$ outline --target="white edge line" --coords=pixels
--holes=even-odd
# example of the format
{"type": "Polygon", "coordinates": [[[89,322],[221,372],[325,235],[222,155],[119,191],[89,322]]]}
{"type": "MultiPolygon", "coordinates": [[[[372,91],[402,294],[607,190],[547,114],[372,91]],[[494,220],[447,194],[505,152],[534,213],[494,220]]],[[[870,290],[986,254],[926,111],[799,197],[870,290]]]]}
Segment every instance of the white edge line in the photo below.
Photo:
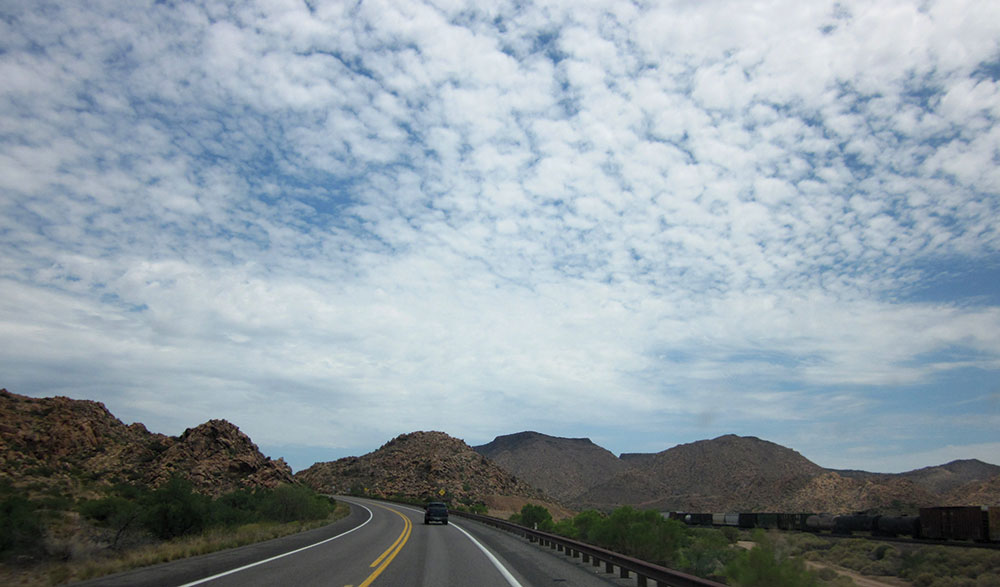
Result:
{"type": "MultiPolygon", "coordinates": [[[[511,587],[523,587],[504,565],[497,559],[495,555],[491,552],[467,531],[449,520],[449,525],[460,531],[468,538],[483,552],[488,559],[497,569],[511,587]]],[[[403,509],[407,509],[422,514],[421,510],[418,510],[404,506],[397,506],[403,509]]]]}
{"type": "Polygon", "coordinates": [[[464,529],[452,523],[450,524],[467,536],[487,557],[498,570],[511,587],[523,587],[516,579],[496,557],[484,546],[476,539],[464,529]]]}
{"type": "Polygon", "coordinates": [[[260,565],[315,547],[339,538],[357,530],[364,526],[372,520],[373,516],[373,512],[363,504],[355,503],[369,512],[369,518],[361,524],[351,529],[333,537],[328,538],[316,543],[291,551],[262,560],[237,568],[181,585],[180,587],[189,587],[204,583],[260,565]]]}

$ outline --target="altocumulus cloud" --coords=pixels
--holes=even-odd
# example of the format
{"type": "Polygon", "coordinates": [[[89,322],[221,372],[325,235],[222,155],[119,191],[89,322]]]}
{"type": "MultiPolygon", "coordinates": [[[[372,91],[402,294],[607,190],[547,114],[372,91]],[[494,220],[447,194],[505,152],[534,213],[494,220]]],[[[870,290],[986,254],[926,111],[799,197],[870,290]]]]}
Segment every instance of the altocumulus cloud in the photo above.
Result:
{"type": "Polygon", "coordinates": [[[101,400],[119,416],[171,434],[215,416],[231,419],[274,456],[288,456],[295,467],[371,449],[399,432],[439,428],[475,444],[524,428],[593,439],[615,451],[651,451],[723,433],[753,434],[794,447],[823,465],[900,470],[965,456],[997,460],[1000,423],[1000,164],[1000,4],[979,1],[546,3],[378,2],[106,2],[9,3],[0,10],[0,312],[3,385],[14,392],[101,400]]]}

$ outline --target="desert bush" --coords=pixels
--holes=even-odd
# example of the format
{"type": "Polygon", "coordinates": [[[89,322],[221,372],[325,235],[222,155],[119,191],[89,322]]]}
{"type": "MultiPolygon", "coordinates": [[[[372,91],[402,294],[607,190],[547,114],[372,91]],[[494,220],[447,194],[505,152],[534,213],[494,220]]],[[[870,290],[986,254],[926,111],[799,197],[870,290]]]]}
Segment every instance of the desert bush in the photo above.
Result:
{"type": "Polygon", "coordinates": [[[681,548],[688,544],[688,536],[686,526],[675,520],[667,520],[656,511],[642,511],[626,506],[618,508],[594,526],[588,534],[588,540],[600,546],[654,563],[667,565],[678,559],[681,548]]]}
{"type": "Polygon", "coordinates": [[[740,554],[731,545],[730,538],[725,531],[710,529],[689,529],[690,537],[690,544],[681,550],[678,565],[680,569],[702,577],[723,578],[726,566],[740,554]]]}
{"type": "Polygon", "coordinates": [[[191,482],[179,477],[173,477],[165,484],[148,495],[144,500],[141,518],[144,527],[157,537],[163,539],[170,539],[201,531],[207,526],[210,510],[210,498],[194,492],[191,482]]]}
{"type": "Polygon", "coordinates": [[[261,506],[261,512],[265,520],[284,522],[313,520],[326,518],[331,512],[333,508],[330,500],[318,494],[306,486],[284,484],[264,493],[261,506]]]}
{"type": "Polygon", "coordinates": [[[6,558],[17,555],[35,556],[44,549],[44,527],[41,513],[31,501],[20,496],[12,495],[4,498],[0,503],[0,557],[6,558]]]}
{"type": "Polygon", "coordinates": [[[130,531],[138,529],[141,509],[137,503],[119,496],[111,496],[100,499],[85,501],[78,506],[78,511],[97,525],[111,530],[110,547],[115,550],[120,547],[124,538],[128,535],[130,531]]]}
{"type": "Polygon", "coordinates": [[[898,576],[911,581],[917,587],[950,587],[962,585],[977,587],[1000,585],[1000,552],[992,550],[969,548],[958,548],[942,546],[926,546],[901,555],[898,576]]]}
{"type": "Polygon", "coordinates": [[[260,508],[261,498],[259,492],[254,492],[246,489],[242,489],[222,495],[212,502],[210,526],[231,527],[255,522],[261,520],[260,508]]]}
{"type": "Polygon", "coordinates": [[[720,529],[720,531],[726,539],[729,544],[735,544],[739,539],[740,535],[740,531],[734,527],[728,526],[720,529]]]}
{"type": "Polygon", "coordinates": [[[818,576],[806,569],[804,563],[799,559],[783,557],[778,553],[773,542],[764,531],[759,530],[754,532],[755,548],[741,552],[725,567],[725,574],[732,584],[742,587],[810,587],[818,585],[818,576]]]}

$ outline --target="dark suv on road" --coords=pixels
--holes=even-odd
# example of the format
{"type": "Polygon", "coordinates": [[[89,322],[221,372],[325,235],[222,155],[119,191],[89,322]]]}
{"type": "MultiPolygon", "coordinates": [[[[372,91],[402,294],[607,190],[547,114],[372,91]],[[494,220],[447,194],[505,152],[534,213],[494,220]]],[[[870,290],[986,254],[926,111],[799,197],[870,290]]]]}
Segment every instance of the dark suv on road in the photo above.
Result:
{"type": "Polygon", "coordinates": [[[432,522],[439,522],[446,525],[448,524],[448,512],[446,504],[441,502],[429,502],[425,508],[424,520],[424,524],[429,524],[432,522]]]}

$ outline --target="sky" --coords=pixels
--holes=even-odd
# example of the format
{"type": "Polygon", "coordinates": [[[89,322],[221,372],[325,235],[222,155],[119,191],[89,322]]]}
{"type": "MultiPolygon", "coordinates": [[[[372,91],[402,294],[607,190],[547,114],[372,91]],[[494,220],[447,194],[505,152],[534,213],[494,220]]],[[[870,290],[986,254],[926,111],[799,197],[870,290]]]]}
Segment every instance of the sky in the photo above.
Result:
{"type": "Polygon", "coordinates": [[[1000,464],[1000,3],[977,0],[525,2],[273,0],[228,2],[7,0],[0,7],[0,385],[17,394],[98,400],[119,418],[171,436],[215,417],[234,422],[268,454],[300,470],[315,462],[368,453],[402,432],[442,430],[475,446],[523,430],[590,439],[613,452],[652,452],[724,434],[755,436],[793,448],[822,466],[897,472],[969,457],[1000,464]]]}

